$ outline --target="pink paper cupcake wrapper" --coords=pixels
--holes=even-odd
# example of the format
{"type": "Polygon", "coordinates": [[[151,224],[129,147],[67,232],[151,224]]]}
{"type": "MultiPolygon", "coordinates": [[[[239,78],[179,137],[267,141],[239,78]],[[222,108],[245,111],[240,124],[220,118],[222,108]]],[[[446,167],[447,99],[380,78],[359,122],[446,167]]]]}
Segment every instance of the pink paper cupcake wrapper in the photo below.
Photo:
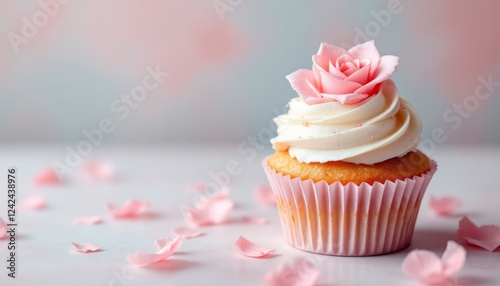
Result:
{"type": "Polygon", "coordinates": [[[284,175],[269,167],[267,163],[269,156],[263,162],[263,166],[275,196],[285,237],[289,244],[301,250],[322,254],[344,256],[366,256],[390,253],[407,247],[411,242],[421,200],[430,181],[437,168],[437,163],[431,159],[431,170],[424,174],[403,180],[388,181],[384,183],[376,182],[372,185],[364,182],[358,186],[353,183],[342,185],[339,181],[329,185],[325,180],[315,183],[311,180],[291,179],[289,175],[284,175]]]}

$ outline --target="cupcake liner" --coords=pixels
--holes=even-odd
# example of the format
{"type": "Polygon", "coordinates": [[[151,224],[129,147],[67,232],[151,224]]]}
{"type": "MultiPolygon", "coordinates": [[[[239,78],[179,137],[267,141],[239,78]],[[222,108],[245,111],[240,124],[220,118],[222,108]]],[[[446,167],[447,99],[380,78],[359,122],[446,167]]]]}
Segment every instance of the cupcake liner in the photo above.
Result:
{"type": "Polygon", "coordinates": [[[269,167],[267,163],[269,156],[263,160],[263,166],[276,199],[283,231],[286,239],[289,244],[301,250],[322,254],[344,256],[366,256],[390,253],[407,247],[411,242],[421,200],[430,181],[437,168],[437,163],[431,159],[431,170],[424,174],[403,180],[388,181],[384,183],[376,182],[372,185],[364,182],[358,186],[353,183],[342,185],[339,181],[329,185],[325,180],[315,183],[311,180],[292,179],[289,175],[284,175],[269,167]]]}

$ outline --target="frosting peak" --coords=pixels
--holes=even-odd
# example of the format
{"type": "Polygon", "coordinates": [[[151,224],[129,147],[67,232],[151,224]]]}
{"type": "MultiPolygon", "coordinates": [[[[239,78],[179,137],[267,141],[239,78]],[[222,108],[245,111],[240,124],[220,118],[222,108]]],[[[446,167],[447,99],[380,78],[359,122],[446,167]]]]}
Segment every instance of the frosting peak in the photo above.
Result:
{"type": "Polygon", "coordinates": [[[337,101],[333,101],[311,105],[298,98],[292,99],[289,103],[289,113],[278,116],[274,120],[277,125],[278,136],[271,140],[274,149],[278,151],[288,151],[291,156],[304,163],[316,162],[341,161],[355,163],[372,164],[405,154],[416,149],[420,141],[421,125],[420,119],[414,109],[407,101],[400,97],[394,84],[390,79],[381,83],[381,87],[378,93],[361,102],[347,105],[337,101]]]}

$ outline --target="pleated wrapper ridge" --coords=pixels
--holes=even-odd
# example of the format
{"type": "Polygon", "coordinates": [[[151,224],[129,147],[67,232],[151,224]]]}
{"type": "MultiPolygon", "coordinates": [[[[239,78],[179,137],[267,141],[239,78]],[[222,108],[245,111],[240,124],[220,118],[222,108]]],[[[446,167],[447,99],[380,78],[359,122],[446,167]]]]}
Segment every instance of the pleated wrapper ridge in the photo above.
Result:
{"type": "Polygon", "coordinates": [[[343,185],[339,182],[328,184],[325,180],[315,183],[311,180],[303,180],[284,175],[269,167],[266,157],[262,163],[276,199],[282,227],[286,241],[296,248],[306,251],[320,254],[342,256],[367,256],[391,253],[407,247],[411,242],[421,201],[428,185],[437,168],[437,163],[431,159],[431,169],[422,175],[393,182],[388,180],[384,183],[376,182],[372,185],[365,183],[358,185],[351,183],[343,185]]]}

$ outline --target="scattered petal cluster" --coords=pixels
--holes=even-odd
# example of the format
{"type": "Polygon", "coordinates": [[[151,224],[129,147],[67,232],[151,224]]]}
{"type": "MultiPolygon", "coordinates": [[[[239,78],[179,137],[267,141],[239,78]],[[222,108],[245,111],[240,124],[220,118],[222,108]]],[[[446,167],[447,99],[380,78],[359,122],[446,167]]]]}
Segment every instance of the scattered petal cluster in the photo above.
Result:
{"type": "Polygon", "coordinates": [[[500,227],[495,225],[486,225],[478,227],[467,217],[465,217],[460,220],[459,224],[459,228],[457,232],[459,238],[470,244],[480,247],[491,252],[495,251],[500,245],[500,227]]]}
{"type": "Polygon", "coordinates": [[[410,252],[403,261],[402,268],[406,274],[415,278],[424,283],[433,284],[441,283],[463,268],[466,258],[466,251],[464,247],[453,241],[448,241],[446,248],[441,258],[439,257],[433,252],[426,250],[415,249],[410,252]]]}

